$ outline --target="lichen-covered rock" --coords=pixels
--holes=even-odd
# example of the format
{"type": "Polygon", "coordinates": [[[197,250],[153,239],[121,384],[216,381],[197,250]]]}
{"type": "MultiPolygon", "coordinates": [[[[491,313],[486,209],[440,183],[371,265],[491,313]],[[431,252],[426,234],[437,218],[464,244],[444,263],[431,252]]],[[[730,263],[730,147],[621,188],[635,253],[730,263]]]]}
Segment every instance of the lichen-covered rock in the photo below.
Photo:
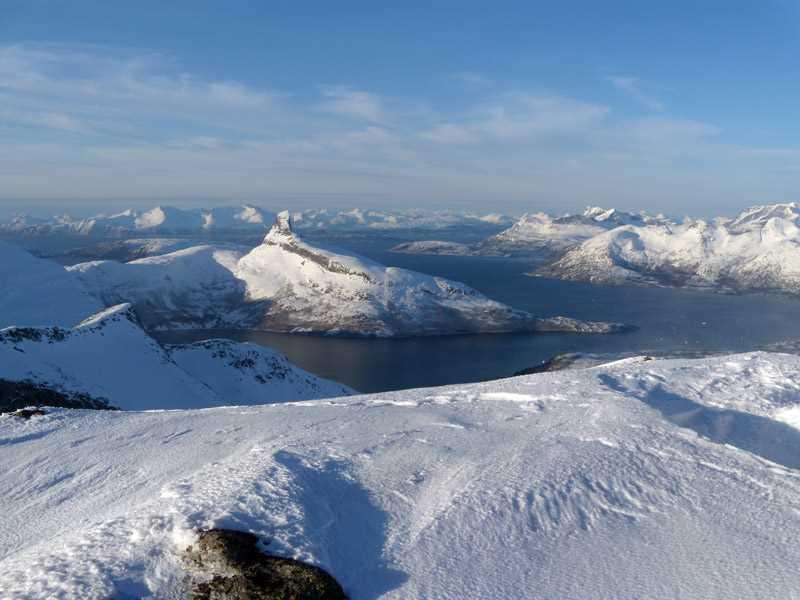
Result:
{"type": "Polygon", "coordinates": [[[185,555],[186,561],[191,571],[189,586],[190,597],[195,600],[342,600],[346,597],[340,585],[327,573],[318,567],[292,559],[268,555],[258,549],[259,538],[251,533],[225,529],[211,529],[199,532],[197,543],[187,548],[185,555]]]}

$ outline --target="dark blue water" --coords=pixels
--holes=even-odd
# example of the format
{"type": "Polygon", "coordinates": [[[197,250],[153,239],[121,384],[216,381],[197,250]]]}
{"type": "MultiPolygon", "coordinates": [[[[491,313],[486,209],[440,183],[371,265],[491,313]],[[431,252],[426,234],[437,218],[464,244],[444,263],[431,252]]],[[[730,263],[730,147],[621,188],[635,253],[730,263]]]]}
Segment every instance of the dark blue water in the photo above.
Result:
{"type": "Polygon", "coordinates": [[[785,339],[800,338],[800,300],[764,295],[733,296],[691,291],[635,287],[609,287],[528,277],[529,261],[492,258],[421,256],[388,253],[384,245],[356,248],[359,252],[380,262],[463,281],[495,299],[541,316],[563,315],[588,320],[620,321],[640,327],[636,332],[615,335],[531,334],[473,335],[391,340],[339,339],[245,331],[168,332],[157,336],[164,342],[183,342],[219,336],[271,346],[283,351],[293,362],[312,372],[368,392],[477,381],[505,377],[563,352],[612,353],[625,352],[648,353],[746,351],[785,339]]]}

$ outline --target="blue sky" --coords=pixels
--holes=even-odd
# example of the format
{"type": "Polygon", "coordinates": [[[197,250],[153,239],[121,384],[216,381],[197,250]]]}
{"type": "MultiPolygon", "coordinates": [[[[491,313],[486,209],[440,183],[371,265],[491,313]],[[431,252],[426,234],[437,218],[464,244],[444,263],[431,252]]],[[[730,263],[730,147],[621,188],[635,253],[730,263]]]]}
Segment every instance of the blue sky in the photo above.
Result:
{"type": "Polygon", "coordinates": [[[0,203],[11,204],[99,202],[124,204],[256,202],[265,205],[487,208],[512,212],[540,209],[565,212],[591,204],[695,214],[729,213],[749,204],[796,200],[800,179],[800,82],[796,65],[800,50],[800,3],[794,2],[362,2],[138,2],[5,0],[0,8],[0,203]]]}

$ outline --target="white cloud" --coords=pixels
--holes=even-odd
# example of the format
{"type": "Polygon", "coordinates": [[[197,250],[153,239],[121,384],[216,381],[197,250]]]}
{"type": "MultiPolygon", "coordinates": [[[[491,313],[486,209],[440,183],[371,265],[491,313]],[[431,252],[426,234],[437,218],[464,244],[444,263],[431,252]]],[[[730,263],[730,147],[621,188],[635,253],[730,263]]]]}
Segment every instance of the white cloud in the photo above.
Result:
{"type": "Polygon", "coordinates": [[[637,78],[628,76],[612,76],[606,78],[615,88],[626,93],[630,96],[637,102],[652,111],[661,111],[665,109],[664,104],[657,98],[651,94],[644,91],[641,83],[637,78]]]}
{"type": "Polygon", "coordinates": [[[324,100],[321,105],[322,110],[329,113],[346,117],[354,120],[375,123],[384,123],[387,119],[386,113],[381,100],[377,95],[365,91],[355,90],[345,86],[325,86],[321,91],[324,100]]]}
{"type": "Polygon", "coordinates": [[[587,130],[601,122],[609,113],[609,109],[604,106],[581,102],[566,98],[546,95],[512,94],[495,103],[477,109],[469,118],[457,123],[451,122],[438,123],[428,130],[421,133],[423,138],[440,143],[456,144],[473,143],[489,140],[506,140],[521,139],[547,135],[569,134],[587,130]]]}

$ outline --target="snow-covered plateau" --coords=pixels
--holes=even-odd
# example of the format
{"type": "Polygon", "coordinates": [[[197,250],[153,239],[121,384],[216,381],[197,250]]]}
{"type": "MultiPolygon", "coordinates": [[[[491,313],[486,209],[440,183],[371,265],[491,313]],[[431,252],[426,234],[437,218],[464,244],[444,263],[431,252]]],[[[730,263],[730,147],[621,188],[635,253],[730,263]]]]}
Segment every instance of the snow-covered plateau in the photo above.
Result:
{"type": "Polygon", "coordinates": [[[0,484],[0,591],[8,598],[176,598],[184,596],[185,568],[181,556],[200,528],[215,526],[254,532],[268,542],[268,551],[318,564],[334,576],[353,600],[381,598],[611,599],[672,598],[715,599],[800,598],[799,560],[800,504],[800,357],[780,354],[756,353],[695,360],[627,360],[583,370],[547,373],[476,384],[261,406],[144,412],[47,409],[46,415],[25,420],[9,415],[0,417],[0,484]]]}
{"type": "Polygon", "coordinates": [[[679,224],[626,225],[598,235],[572,248],[552,263],[538,270],[539,275],[608,284],[631,283],[657,285],[683,286],[733,292],[758,291],[800,294],[800,204],[792,203],[751,207],[732,219],[688,220],[679,224]]]}
{"type": "Polygon", "coordinates": [[[490,299],[462,283],[384,265],[347,252],[319,247],[305,242],[294,229],[288,211],[281,213],[261,245],[246,253],[218,246],[202,245],[126,263],[96,260],[67,268],[93,296],[107,306],[130,301],[148,328],[244,328],[359,336],[399,336],[522,331],[571,331],[608,334],[625,328],[618,324],[585,322],[563,317],[539,318],[490,299]]]}

